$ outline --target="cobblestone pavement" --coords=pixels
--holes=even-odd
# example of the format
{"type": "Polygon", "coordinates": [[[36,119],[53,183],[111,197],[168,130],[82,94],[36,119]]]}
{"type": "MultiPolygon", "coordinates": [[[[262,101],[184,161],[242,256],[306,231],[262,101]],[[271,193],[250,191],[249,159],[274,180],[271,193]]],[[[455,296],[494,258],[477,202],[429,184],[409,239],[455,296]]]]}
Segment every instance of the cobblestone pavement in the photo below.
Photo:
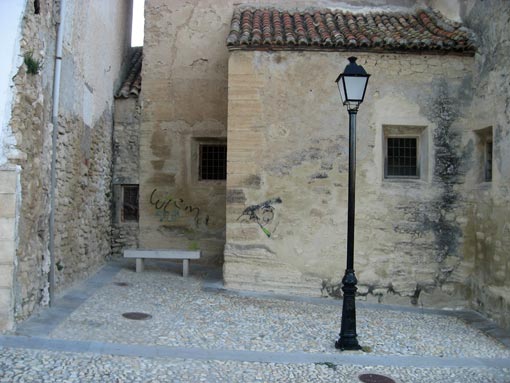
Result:
{"type": "Polygon", "coordinates": [[[397,382],[493,382],[510,383],[510,349],[453,315],[441,315],[439,311],[395,310],[382,306],[375,308],[362,307],[357,310],[359,340],[365,351],[340,353],[333,347],[340,325],[341,302],[330,299],[304,300],[284,300],[266,296],[246,296],[220,291],[205,291],[202,287],[205,271],[194,268],[192,277],[183,280],[174,267],[150,268],[142,273],[138,273],[118,262],[101,282],[80,286],[70,295],[82,297],[78,304],[63,299],[60,306],[42,313],[19,327],[18,335],[0,337],[0,382],[283,382],[359,382],[358,374],[371,372],[391,377],[397,382]],[[121,315],[126,312],[142,312],[150,314],[152,318],[140,321],[126,319],[121,315]]]}
{"type": "Polygon", "coordinates": [[[328,363],[290,364],[219,361],[201,361],[176,359],[168,360],[156,358],[122,357],[106,355],[59,353],[44,351],[3,349],[0,355],[0,382],[95,382],[99,383],[144,382],[301,382],[359,382],[358,375],[364,373],[376,373],[393,378],[396,382],[429,383],[486,383],[510,381],[510,369],[443,368],[402,368],[371,366],[367,367],[356,365],[339,365],[328,363]]]}

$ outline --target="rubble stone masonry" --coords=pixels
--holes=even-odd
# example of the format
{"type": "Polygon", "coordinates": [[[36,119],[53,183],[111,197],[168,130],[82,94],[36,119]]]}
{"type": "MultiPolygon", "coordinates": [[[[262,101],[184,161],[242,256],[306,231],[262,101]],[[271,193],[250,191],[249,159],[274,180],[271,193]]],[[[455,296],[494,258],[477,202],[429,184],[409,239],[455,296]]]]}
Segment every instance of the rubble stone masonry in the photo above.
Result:
{"type": "MultiPolygon", "coordinates": [[[[64,41],[57,149],[57,175],[55,229],[56,284],[58,291],[96,270],[111,253],[111,175],[112,153],[113,98],[127,42],[126,33],[129,9],[128,2],[120,1],[90,3],[68,2],[67,12],[64,16],[64,41]]],[[[53,1],[39,1],[39,13],[34,12],[34,2],[28,1],[22,24],[21,45],[22,54],[30,53],[43,65],[37,74],[29,74],[24,64],[20,66],[14,78],[15,91],[10,126],[15,142],[8,155],[9,166],[16,165],[19,169],[19,189],[15,245],[14,268],[11,289],[11,314],[16,321],[25,318],[39,306],[47,304],[49,299],[48,287],[49,257],[48,245],[49,197],[51,146],[51,108],[55,35],[55,19],[58,13],[53,1]]],[[[3,198],[11,206],[13,197],[8,190],[3,198]]],[[[4,307],[3,294],[0,306],[4,307]]]]}
{"type": "Polygon", "coordinates": [[[113,148],[114,152],[113,175],[113,186],[112,247],[112,256],[122,256],[122,250],[125,248],[138,248],[139,236],[139,221],[124,221],[121,214],[122,192],[123,185],[139,185],[139,162],[140,108],[138,96],[130,98],[117,98],[115,101],[115,106],[113,148]]]}

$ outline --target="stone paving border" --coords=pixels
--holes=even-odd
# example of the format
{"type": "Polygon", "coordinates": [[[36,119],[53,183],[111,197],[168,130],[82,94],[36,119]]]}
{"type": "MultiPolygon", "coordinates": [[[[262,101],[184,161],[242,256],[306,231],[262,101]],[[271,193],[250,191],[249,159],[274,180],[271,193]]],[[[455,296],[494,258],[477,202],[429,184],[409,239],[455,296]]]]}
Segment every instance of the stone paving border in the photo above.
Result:
{"type": "Polygon", "coordinates": [[[88,341],[72,341],[34,337],[16,336],[2,336],[0,340],[0,345],[4,347],[45,350],[60,352],[91,353],[106,355],[127,356],[149,358],[174,358],[198,360],[210,360],[291,364],[310,363],[334,363],[340,365],[351,365],[401,367],[434,368],[451,368],[458,367],[481,368],[509,368],[510,360],[505,358],[448,358],[421,356],[376,356],[346,352],[334,354],[295,352],[274,352],[231,350],[214,350],[194,348],[134,345],[88,341]]]}
{"type": "Polygon", "coordinates": [[[81,282],[74,286],[62,296],[57,297],[55,304],[33,315],[27,320],[19,324],[15,332],[16,335],[35,336],[47,336],[76,309],[86,300],[92,296],[100,289],[107,284],[111,282],[112,278],[125,266],[122,262],[114,261],[106,264],[96,273],[86,280],[81,282]]]}
{"type": "MultiPolygon", "coordinates": [[[[334,354],[295,352],[275,352],[207,349],[159,346],[133,345],[113,343],[51,339],[46,338],[53,330],[87,299],[92,296],[102,287],[109,283],[120,270],[133,262],[122,260],[116,260],[107,264],[89,279],[77,285],[57,300],[52,307],[42,311],[20,325],[14,335],[0,336],[0,346],[6,347],[81,353],[90,352],[105,355],[130,356],[153,358],[161,357],[186,359],[278,363],[294,364],[299,363],[320,363],[351,364],[370,366],[419,367],[436,367],[445,368],[460,367],[509,368],[510,360],[502,358],[461,358],[421,356],[385,355],[384,356],[345,352],[334,354]]],[[[459,317],[470,325],[483,331],[497,339],[510,348],[510,335],[490,321],[474,311],[466,310],[459,311],[383,305],[359,302],[359,307],[445,315],[459,317]]],[[[202,288],[208,291],[221,291],[227,294],[272,299],[279,299],[311,303],[341,306],[341,300],[304,297],[253,292],[234,291],[224,289],[217,272],[206,273],[202,288]]],[[[164,267],[174,269],[178,272],[180,265],[170,265],[166,262],[164,267]]],[[[196,266],[193,271],[204,273],[208,268],[196,266]]]]}

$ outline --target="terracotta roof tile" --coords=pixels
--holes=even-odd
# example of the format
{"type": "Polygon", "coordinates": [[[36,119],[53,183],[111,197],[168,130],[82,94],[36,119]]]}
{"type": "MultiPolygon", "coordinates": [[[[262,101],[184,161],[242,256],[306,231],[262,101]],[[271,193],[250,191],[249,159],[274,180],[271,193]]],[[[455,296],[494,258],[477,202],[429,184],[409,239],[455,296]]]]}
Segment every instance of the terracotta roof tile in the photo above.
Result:
{"type": "Polygon", "coordinates": [[[249,49],[345,50],[350,49],[381,51],[450,51],[474,54],[476,47],[474,34],[459,23],[447,19],[437,11],[429,8],[420,8],[406,12],[393,12],[381,11],[375,8],[373,12],[364,14],[341,10],[319,9],[308,9],[304,11],[290,11],[273,8],[255,8],[241,5],[235,8],[232,17],[230,32],[227,38],[227,46],[231,49],[249,49]]]}
{"type": "Polygon", "coordinates": [[[131,47],[131,53],[130,60],[126,76],[119,91],[117,92],[116,97],[121,98],[138,97],[141,90],[141,71],[142,67],[143,51],[142,47],[131,47]]]}

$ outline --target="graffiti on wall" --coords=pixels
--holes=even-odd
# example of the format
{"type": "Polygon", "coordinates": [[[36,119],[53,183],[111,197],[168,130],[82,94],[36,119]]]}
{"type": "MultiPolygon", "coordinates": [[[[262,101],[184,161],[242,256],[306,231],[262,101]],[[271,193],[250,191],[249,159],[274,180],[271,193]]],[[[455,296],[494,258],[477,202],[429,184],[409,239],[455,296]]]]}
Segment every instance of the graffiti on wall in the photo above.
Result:
{"type": "Polygon", "coordinates": [[[188,216],[192,217],[194,222],[197,227],[202,224],[208,227],[209,221],[209,215],[202,213],[200,208],[187,203],[181,198],[175,198],[171,195],[167,195],[161,199],[157,198],[156,195],[158,190],[154,189],[150,196],[150,203],[154,208],[158,217],[159,217],[161,222],[173,222],[182,217],[188,216]]]}
{"type": "Polygon", "coordinates": [[[261,229],[268,238],[274,233],[279,223],[275,219],[275,209],[274,205],[282,203],[282,199],[278,197],[263,202],[259,204],[248,206],[237,219],[238,221],[245,222],[256,223],[261,229]]]}

